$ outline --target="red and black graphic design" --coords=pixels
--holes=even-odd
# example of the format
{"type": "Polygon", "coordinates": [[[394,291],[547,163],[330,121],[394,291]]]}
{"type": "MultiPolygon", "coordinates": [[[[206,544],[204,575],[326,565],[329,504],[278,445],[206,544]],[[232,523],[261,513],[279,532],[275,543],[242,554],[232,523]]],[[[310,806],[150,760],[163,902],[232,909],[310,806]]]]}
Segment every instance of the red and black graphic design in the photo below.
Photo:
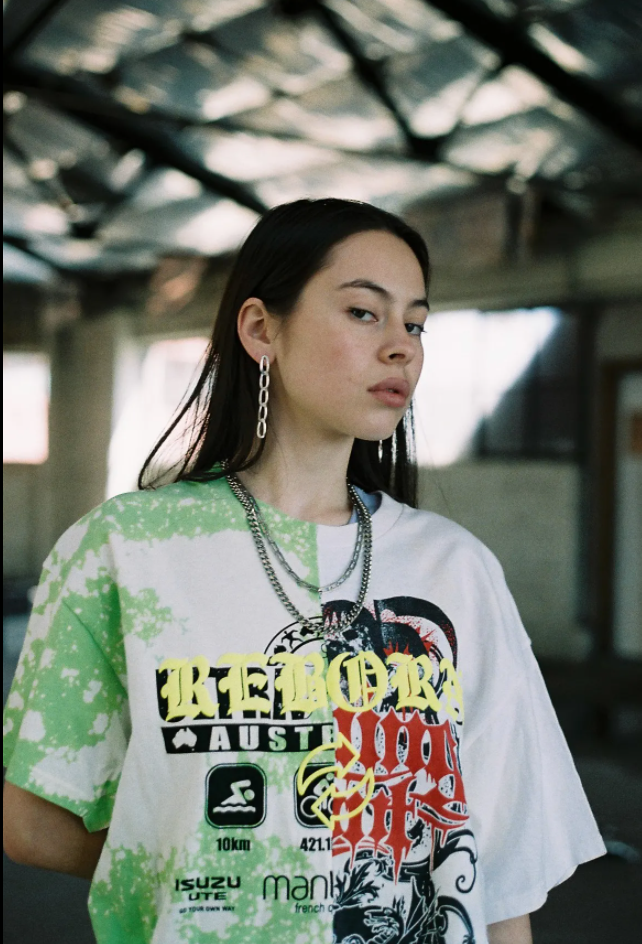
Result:
{"type": "MultiPolygon", "coordinates": [[[[359,751],[358,763],[350,763],[349,748],[340,746],[336,753],[337,767],[346,771],[333,803],[333,856],[347,857],[339,881],[334,916],[334,944],[475,944],[471,919],[460,897],[439,894],[444,884],[464,898],[475,885],[477,855],[468,817],[459,756],[459,719],[439,709],[436,700],[424,710],[397,707],[397,697],[391,686],[383,699],[367,711],[348,711],[339,706],[333,711],[342,746],[346,741],[359,751]],[[363,801],[357,787],[369,770],[374,774],[374,790],[367,807],[351,816],[363,801]]],[[[431,683],[440,705],[447,704],[443,697],[448,681],[445,664],[457,667],[457,642],[453,624],[436,605],[416,598],[397,597],[379,601],[363,610],[357,622],[343,634],[331,634],[328,643],[328,661],[345,652],[373,652],[383,661],[393,653],[428,657],[433,670],[431,683]]],[[[348,601],[335,601],[323,607],[325,624],[330,630],[353,605],[348,601]]],[[[348,681],[344,679],[345,693],[348,702],[348,681]]]]}

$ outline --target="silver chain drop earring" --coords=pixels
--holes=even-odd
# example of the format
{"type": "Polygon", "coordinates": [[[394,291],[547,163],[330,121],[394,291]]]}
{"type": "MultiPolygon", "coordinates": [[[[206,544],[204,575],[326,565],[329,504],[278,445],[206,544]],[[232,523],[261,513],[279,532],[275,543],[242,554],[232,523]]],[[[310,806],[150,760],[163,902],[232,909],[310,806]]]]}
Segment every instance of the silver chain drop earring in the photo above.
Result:
{"type": "Polygon", "coordinates": [[[270,362],[267,355],[262,355],[259,366],[259,395],[258,418],[256,433],[259,439],[263,439],[266,437],[267,429],[268,407],[270,376],[270,362]]]}

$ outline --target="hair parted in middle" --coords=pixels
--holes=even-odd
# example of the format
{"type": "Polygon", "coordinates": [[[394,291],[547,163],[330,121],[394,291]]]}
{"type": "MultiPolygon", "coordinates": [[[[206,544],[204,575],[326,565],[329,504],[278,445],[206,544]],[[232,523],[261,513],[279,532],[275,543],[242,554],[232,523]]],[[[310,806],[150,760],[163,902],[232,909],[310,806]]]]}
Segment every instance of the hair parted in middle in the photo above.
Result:
{"type": "MultiPolygon", "coordinates": [[[[221,478],[223,462],[232,473],[251,467],[261,455],[266,441],[256,438],[256,407],[259,389],[259,367],[242,346],[237,329],[238,312],[247,298],[260,298],[271,315],[286,318],[291,313],[308,281],[326,264],[333,248],[352,235],[374,231],[388,232],[404,241],[416,256],[428,291],[430,268],[428,250],[422,237],[399,217],[366,203],[334,198],[304,199],[275,207],[260,219],[237,254],[222,298],[200,377],[145,461],[138,480],[139,488],[152,488],[161,481],[202,480],[221,478]],[[162,470],[162,450],[172,433],[185,422],[190,432],[189,445],[170,471],[162,470]]],[[[416,506],[417,474],[415,461],[412,406],[389,438],[380,442],[355,439],[348,468],[349,481],[367,491],[382,490],[398,500],[416,506]]]]}

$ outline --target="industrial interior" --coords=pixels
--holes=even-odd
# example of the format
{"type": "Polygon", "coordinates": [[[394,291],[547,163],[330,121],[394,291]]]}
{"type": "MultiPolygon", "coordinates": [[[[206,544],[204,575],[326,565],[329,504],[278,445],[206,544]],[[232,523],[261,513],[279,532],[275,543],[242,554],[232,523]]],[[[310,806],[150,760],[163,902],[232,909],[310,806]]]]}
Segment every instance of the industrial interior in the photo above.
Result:
{"type": "MultiPolygon", "coordinates": [[[[421,505],[463,524],[498,556],[518,606],[608,849],[608,856],[580,867],[532,917],[534,944],[626,944],[638,939],[642,918],[642,65],[642,4],[637,0],[15,0],[4,0],[4,538],[3,603],[5,700],[21,647],[35,584],[48,551],[67,527],[106,498],[134,489],[141,464],[187,390],[203,356],[234,252],[266,209],[302,197],[336,196],[365,201],[399,214],[423,233],[434,263],[424,367],[415,402],[421,505]]],[[[5,944],[91,944],[85,882],[16,865],[5,858],[5,944]]]]}

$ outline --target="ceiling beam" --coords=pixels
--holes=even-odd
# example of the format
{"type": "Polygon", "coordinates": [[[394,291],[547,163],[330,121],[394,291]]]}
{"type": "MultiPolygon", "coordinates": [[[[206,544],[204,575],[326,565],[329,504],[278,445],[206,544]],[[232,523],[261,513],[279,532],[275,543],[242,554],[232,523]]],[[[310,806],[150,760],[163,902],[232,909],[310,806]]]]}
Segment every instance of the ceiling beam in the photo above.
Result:
{"type": "Polygon", "coordinates": [[[33,249],[28,238],[21,236],[14,236],[3,232],[3,243],[19,250],[28,255],[39,262],[43,262],[53,269],[58,271],[59,267],[44,256],[33,249]]]}
{"type": "Polygon", "coordinates": [[[520,20],[514,21],[500,18],[478,5],[474,5],[467,0],[424,0],[427,6],[438,9],[451,19],[461,24],[469,34],[498,52],[502,58],[504,65],[515,64],[530,72],[551,88],[559,97],[608,130],[618,139],[642,153],[642,129],[618,103],[605,94],[600,85],[566,71],[536,47],[525,32],[520,20]]]}
{"type": "Polygon", "coordinates": [[[3,52],[5,57],[12,56],[20,52],[34,39],[37,34],[68,0],[10,0],[3,17],[3,52]]]}
{"type": "Polygon", "coordinates": [[[460,310],[475,308],[489,311],[546,305],[559,306],[574,306],[580,303],[612,302],[639,299],[642,293],[642,269],[639,264],[642,230],[627,227],[596,235],[571,245],[564,253],[551,251],[527,260],[474,268],[474,277],[462,277],[462,265],[456,260],[439,267],[431,291],[431,306],[433,310],[460,310]]]}
{"type": "MultiPolygon", "coordinates": [[[[127,148],[141,150],[155,163],[176,169],[198,181],[209,192],[232,200],[260,214],[268,208],[250,189],[236,181],[211,171],[182,150],[176,142],[176,134],[180,124],[150,115],[133,114],[114,100],[88,91],[86,86],[74,79],[41,74],[13,66],[5,76],[6,87],[21,92],[42,102],[98,132],[107,135],[127,148]]],[[[10,138],[10,122],[8,132],[10,138]]]]}
{"type": "MultiPolygon", "coordinates": [[[[340,19],[334,11],[318,0],[313,0],[311,5],[318,17],[352,60],[355,71],[361,80],[368,89],[388,111],[396,123],[406,143],[410,156],[424,161],[435,162],[439,160],[439,150],[445,139],[445,136],[426,138],[416,135],[412,130],[406,118],[401,112],[387,88],[378,66],[364,55],[349,31],[344,28],[340,19]]],[[[287,6],[285,12],[290,12],[287,6]]]]}

